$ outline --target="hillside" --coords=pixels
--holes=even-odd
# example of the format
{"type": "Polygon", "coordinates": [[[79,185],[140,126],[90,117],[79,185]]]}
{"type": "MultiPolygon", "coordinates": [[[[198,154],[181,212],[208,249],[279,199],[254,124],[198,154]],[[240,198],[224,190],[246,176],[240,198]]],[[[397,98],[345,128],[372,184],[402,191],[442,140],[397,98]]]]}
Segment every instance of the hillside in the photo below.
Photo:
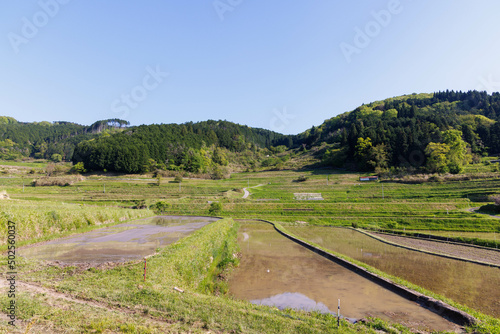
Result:
{"type": "Polygon", "coordinates": [[[75,123],[63,121],[50,123],[45,121],[41,122],[26,123],[20,122],[10,117],[0,116],[0,159],[12,160],[30,157],[38,159],[70,160],[73,154],[74,149],[77,144],[82,141],[98,137],[100,135],[114,133],[120,131],[122,127],[130,124],[126,121],[115,119],[104,120],[96,122],[89,126],[80,125],[75,123]]]}
{"type": "Polygon", "coordinates": [[[497,121],[500,116],[500,93],[489,95],[485,92],[470,91],[466,92],[445,91],[432,94],[415,94],[386,99],[361,106],[351,111],[326,120],[322,125],[310,129],[298,135],[296,141],[301,143],[306,148],[323,148],[317,157],[327,165],[337,167],[349,167],[365,170],[377,168],[399,167],[414,170],[446,172],[454,170],[454,166],[446,166],[448,170],[441,165],[448,163],[452,160],[461,160],[461,162],[478,162],[482,156],[500,153],[500,125],[497,121]]]}
{"type": "MultiPolygon", "coordinates": [[[[82,162],[87,169],[94,170],[104,170],[131,173],[141,173],[149,170],[164,169],[186,171],[196,173],[204,173],[216,170],[218,166],[228,165],[228,155],[237,152],[250,157],[258,153],[261,149],[285,145],[289,148],[293,143],[293,137],[262,129],[248,127],[225,121],[215,121],[211,120],[205,122],[178,124],[143,125],[130,128],[126,131],[109,136],[101,136],[100,138],[82,142],[77,145],[72,159],[74,163],[82,162]]],[[[246,165],[251,165],[252,161],[247,161],[246,165]]]]}
{"type": "Polygon", "coordinates": [[[304,162],[314,153],[314,160],[326,166],[380,172],[391,170],[459,173],[465,164],[479,162],[483,156],[500,153],[500,93],[489,94],[476,91],[463,92],[447,91],[430,94],[415,94],[396,97],[363,105],[353,110],[328,119],[322,124],[297,135],[285,135],[264,129],[254,128],[225,121],[190,122],[182,124],[158,124],[127,127],[128,122],[116,119],[100,121],[88,126],[67,122],[57,122],[21,123],[10,117],[0,117],[0,158],[11,160],[27,157],[70,161],[83,164],[86,170],[94,171],[104,170],[131,173],[140,173],[159,169],[200,173],[215,172],[233,162],[239,169],[274,168],[282,169],[285,162],[306,152],[304,162]]]}

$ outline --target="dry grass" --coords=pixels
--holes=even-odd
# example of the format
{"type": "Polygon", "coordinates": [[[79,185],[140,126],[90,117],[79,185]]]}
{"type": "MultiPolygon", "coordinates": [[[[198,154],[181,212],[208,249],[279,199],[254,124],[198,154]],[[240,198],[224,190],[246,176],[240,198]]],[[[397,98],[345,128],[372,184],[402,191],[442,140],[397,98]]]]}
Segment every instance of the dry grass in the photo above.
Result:
{"type": "Polygon", "coordinates": [[[457,181],[467,181],[471,180],[484,179],[497,178],[499,174],[493,173],[480,173],[476,174],[423,174],[407,175],[399,177],[385,177],[384,180],[394,182],[408,184],[417,184],[429,182],[434,182],[457,181]]]}
{"type": "Polygon", "coordinates": [[[33,180],[32,185],[36,187],[37,186],[68,186],[73,184],[77,182],[83,181],[85,179],[83,176],[79,175],[75,175],[71,176],[64,176],[54,177],[44,176],[38,179],[33,180]]]}

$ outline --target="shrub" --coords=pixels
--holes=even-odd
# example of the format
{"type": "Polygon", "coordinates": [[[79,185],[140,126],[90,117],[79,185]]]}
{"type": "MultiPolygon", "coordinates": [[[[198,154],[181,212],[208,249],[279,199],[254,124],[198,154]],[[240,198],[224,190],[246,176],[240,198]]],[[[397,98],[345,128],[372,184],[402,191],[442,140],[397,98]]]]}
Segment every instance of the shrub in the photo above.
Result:
{"type": "Polygon", "coordinates": [[[84,167],[84,163],[82,162],[78,162],[78,163],[72,166],[70,170],[71,173],[77,173],[75,174],[84,173],[86,172],[86,169],[84,167]]]}
{"type": "Polygon", "coordinates": [[[211,176],[212,179],[217,180],[224,179],[224,172],[221,168],[217,166],[212,173],[211,176]]]}
{"type": "Polygon", "coordinates": [[[390,221],[387,223],[387,227],[390,229],[397,229],[398,227],[398,223],[395,221],[390,221]]]}
{"type": "Polygon", "coordinates": [[[183,177],[179,174],[177,174],[174,179],[174,182],[177,183],[181,183],[183,181],[183,177]]]}
{"type": "Polygon", "coordinates": [[[36,187],[37,186],[68,186],[73,184],[76,182],[84,180],[84,177],[80,176],[76,176],[56,177],[51,177],[45,176],[38,179],[34,180],[33,179],[32,185],[36,187]]]}
{"type": "Polygon", "coordinates": [[[304,176],[300,176],[294,181],[297,182],[303,182],[307,181],[308,177],[304,176]]]}
{"type": "Polygon", "coordinates": [[[156,212],[154,213],[163,213],[167,211],[170,207],[170,204],[164,201],[159,201],[154,204],[150,206],[150,209],[154,211],[156,212]]]}
{"type": "Polygon", "coordinates": [[[133,208],[136,209],[143,209],[147,208],[145,201],[146,200],[133,200],[134,204],[135,204],[133,208]]]}
{"type": "Polygon", "coordinates": [[[223,207],[221,203],[217,202],[212,202],[214,203],[211,203],[208,213],[213,216],[218,214],[222,213],[223,209],[223,207]]]}
{"type": "Polygon", "coordinates": [[[52,154],[51,158],[50,158],[52,161],[58,163],[56,162],[61,162],[62,160],[62,156],[60,154],[54,153],[56,154],[52,154]]]}

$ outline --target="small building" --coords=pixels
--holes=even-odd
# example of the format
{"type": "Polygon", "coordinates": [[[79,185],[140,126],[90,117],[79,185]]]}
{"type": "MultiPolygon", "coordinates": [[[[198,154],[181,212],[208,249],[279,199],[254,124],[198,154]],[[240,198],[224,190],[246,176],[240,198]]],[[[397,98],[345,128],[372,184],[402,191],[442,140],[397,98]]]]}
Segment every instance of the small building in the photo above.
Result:
{"type": "Polygon", "coordinates": [[[359,180],[362,181],[378,181],[378,176],[369,176],[365,177],[360,177],[359,180]]]}

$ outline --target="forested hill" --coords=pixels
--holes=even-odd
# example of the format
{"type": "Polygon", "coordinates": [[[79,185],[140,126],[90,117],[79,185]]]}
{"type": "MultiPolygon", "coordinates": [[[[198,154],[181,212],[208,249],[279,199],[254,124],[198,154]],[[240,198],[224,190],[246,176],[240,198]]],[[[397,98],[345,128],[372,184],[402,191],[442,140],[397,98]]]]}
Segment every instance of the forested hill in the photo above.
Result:
{"type": "Polygon", "coordinates": [[[26,123],[20,122],[11,117],[0,116],[0,158],[9,160],[18,159],[25,157],[30,157],[42,159],[52,159],[56,161],[63,159],[70,160],[73,154],[74,148],[79,142],[97,137],[100,135],[113,133],[119,131],[129,124],[127,121],[116,119],[105,120],[96,122],[90,126],[86,126],[64,121],[50,123],[45,121],[41,122],[26,123]]]}
{"type": "Polygon", "coordinates": [[[130,128],[126,131],[109,136],[102,136],[96,139],[81,142],[76,147],[72,159],[74,163],[82,162],[86,169],[116,171],[130,173],[136,173],[157,168],[161,169],[182,170],[196,173],[205,172],[217,165],[226,165],[226,152],[255,152],[259,149],[285,145],[290,148],[293,144],[293,137],[262,129],[248,127],[225,121],[215,121],[211,120],[197,123],[149,125],[144,125],[130,128]]]}
{"type": "Polygon", "coordinates": [[[127,128],[128,122],[116,119],[99,121],[89,126],[66,122],[21,123],[10,117],[0,117],[0,159],[18,159],[24,157],[43,158],[58,161],[62,159],[80,163],[81,170],[103,170],[133,173],[138,173],[150,170],[166,169],[198,173],[215,171],[219,167],[238,160],[237,165],[254,169],[261,167],[282,168],[285,161],[292,156],[283,152],[292,148],[295,152],[312,150],[325,166],[356,168],[360,170],[385,170],[399,167],[421,171],[436,172],[459,172],[464,163],[479,161],[483,155],[500,153],[500,93],[443,91],[431,94],[415,94],[396,97],[360,106],[354,110],[329,119],[322,124],[297,135],[285,135],[263,129],[254,128],[225,121],[207,121],[195,123],[148,125],[127,128]]]}
{"type": "Polygon", "coordinates": [[[416,94],[397,97],[360,106],[353,111],[345,113],[327,120],[321,125],[310,129],[298,135],[295,141],[302,144],[306,149],[320,146],[329,148],[322,151],[321,157],[326,165],[341,167],[347,163],[360,169],[367,169],[394,167],[418,168],[422,170],[443,172],[460,170],[459,164],[477,159],[482,155],[500,153],[500,94],[474,91],[464,92],[447,91],[431,94],[416,94]]]}

